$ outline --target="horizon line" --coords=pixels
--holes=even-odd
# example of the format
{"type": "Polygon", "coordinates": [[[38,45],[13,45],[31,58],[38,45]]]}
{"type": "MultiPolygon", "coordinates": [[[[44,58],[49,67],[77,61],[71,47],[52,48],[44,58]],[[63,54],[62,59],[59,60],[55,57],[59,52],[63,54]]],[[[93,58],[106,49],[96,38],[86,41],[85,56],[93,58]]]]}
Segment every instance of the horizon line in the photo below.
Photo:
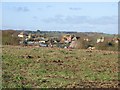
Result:
{"type": "MultiPolygon", "coordinates": [[[[97,33],[110,34],[120,34],[118,33],[108,33],[97,31],[73,31],[61,30],[41,30],[39,31],[48,32],[70,32],[83,33],[97,33]]],[[[40,29],[33,30],[25,29],[24,29],[0,29],[0,31],[8,30],[21,31],[29,31],[38,32],[36,31],[40,29]]]]}

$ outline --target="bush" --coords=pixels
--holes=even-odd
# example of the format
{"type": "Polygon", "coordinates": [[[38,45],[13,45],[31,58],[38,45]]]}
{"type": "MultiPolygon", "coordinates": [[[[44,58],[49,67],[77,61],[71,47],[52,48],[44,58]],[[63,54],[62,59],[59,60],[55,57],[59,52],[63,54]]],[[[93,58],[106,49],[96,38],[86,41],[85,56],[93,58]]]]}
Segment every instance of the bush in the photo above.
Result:
{"type": "Polygon", "coordinates": [[[104,50],[117,51],[118,49],[118,44],[114,43],[113,41],[109,42],[105,41],[107,42],[98,43],[95,45],[96,49],[100,50],[104,50]]]}
{"type": "Polygon", "coordinates": [[[18,45],[19,43],[19,37],[18,39],[16,31],[10,30],[4,30],[6,31],[2,31],[2,44],[5,45],[18,45]]]}
{"type": "Polygon", "coordinates": [[[94,46],[94,43],[91,41],[85,41],[81,39],[82,40],[78,40],[78,47],[76,48],[82,49],[86,49],[91,46],[94,46]]]}

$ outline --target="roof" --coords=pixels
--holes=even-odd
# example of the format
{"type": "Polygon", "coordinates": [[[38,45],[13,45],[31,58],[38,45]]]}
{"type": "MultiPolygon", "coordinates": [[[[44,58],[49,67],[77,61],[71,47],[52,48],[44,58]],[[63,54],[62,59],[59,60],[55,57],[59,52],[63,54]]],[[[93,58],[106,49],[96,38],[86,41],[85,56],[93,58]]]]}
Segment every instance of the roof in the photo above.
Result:
{"type": "Polygon", "coordinates": [[[28,33],[24,32],[22,32],[18,35],[28,35],[28,33]]]}

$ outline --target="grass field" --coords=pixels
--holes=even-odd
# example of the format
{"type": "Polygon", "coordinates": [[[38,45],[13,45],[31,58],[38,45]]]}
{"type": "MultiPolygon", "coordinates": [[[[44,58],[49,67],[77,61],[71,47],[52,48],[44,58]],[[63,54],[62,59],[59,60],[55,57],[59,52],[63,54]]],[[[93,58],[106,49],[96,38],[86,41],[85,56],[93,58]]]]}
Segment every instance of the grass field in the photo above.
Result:
{"type": "Polygon", "coordinates": [[[85,87],[87,88],[91,87],[93,88],[97,88],[101,87],[103,88],[107,88],[114,87],[112,88],[118,87],[118,81],[117,83],[118,77],[118,52],[108,51],[103,51],[93,50],[93,51],[78,49],[67,49],[53,48],[33,47],[10,46],[3,46],[2,49],[2,77],[3,79],[2,84],[3,88],[31,88],[81,88],[85,87]]]}

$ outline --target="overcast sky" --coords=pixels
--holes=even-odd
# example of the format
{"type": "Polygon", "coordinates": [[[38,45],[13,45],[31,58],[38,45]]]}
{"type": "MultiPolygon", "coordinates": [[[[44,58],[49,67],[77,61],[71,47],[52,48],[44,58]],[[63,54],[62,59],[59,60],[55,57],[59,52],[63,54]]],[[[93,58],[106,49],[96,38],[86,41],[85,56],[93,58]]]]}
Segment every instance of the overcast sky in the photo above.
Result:
{"type": "Polygon", "coordinates": [[[42,31],[47,31],[45,30],[54,31],[69,31],[88,32],[95,32],[114,33],[118,33],[118,3],[116,2],[55,2],[57,3],[49,2],[26,2],[6,2],[2,3],[2,29],[24,29],[35,30],[35,31],[38,29],[42,31]]]}

